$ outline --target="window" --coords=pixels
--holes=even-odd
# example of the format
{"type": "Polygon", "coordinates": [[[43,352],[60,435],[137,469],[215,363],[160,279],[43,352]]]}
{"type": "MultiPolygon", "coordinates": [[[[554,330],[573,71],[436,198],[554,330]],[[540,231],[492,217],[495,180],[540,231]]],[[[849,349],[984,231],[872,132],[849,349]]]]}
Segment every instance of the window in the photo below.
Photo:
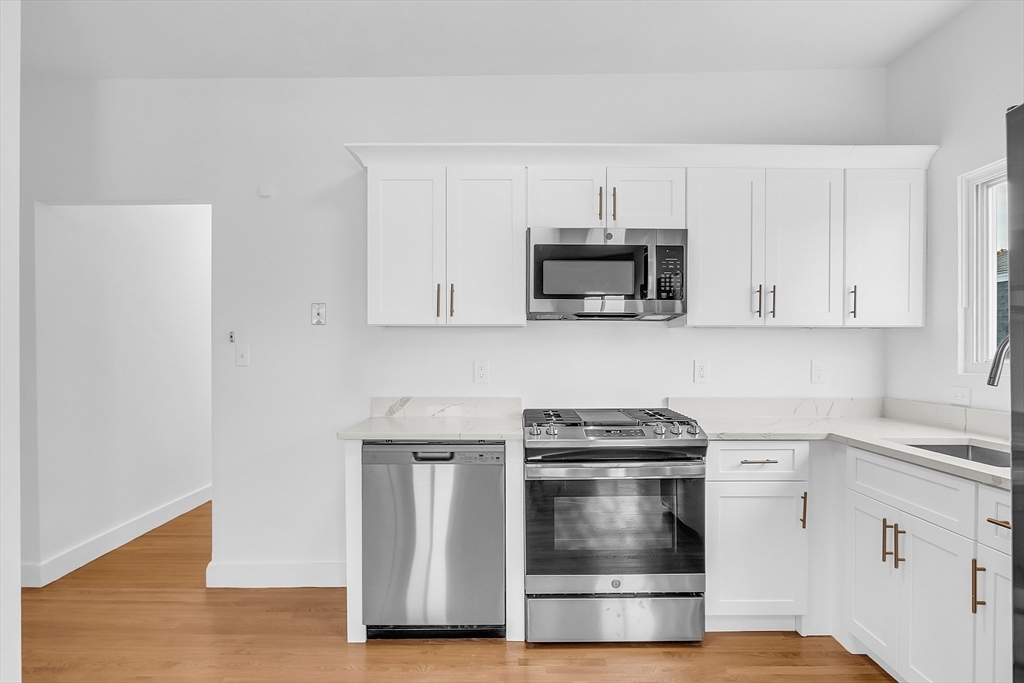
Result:
{"type": "Polygon", "coordinates": [[[959,177],[961,257],[961,373],[987,373],[996,347],[1009,333],[1008,228],[1008,205],[1006,163],[1005,158],[959,177]]]}

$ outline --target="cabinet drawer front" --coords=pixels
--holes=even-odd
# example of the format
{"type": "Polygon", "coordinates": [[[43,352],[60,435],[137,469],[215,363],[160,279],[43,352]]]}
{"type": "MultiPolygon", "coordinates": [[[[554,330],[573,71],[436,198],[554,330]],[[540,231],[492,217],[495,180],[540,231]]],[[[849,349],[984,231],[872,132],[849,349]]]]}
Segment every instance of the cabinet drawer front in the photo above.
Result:
{"type": "Polygon", "coordinates": [[[712,442],[709,446],[707,460],[707,477],[708,481],[723,480],[774,481],[806,481],[808,474],[808,458],[809,446],[807,442],[712,442]]]}
{"type": "Polygon", "coordinates": [[[976,532],[975,526],[977,487],[974,482],[884,456],[849,448],[847,462],[847,484],[848,488],[907,512],[968,538],[973,538],[976,532]]]}
{"type": "Polygon", "coordinates": [[[1011,554],[1012,540],[1012,531],[1004,527],[1011,522],[1011,496],[1009,491],[981,485],[978,490],[977,541],[1006,554],[1011,554]]]}

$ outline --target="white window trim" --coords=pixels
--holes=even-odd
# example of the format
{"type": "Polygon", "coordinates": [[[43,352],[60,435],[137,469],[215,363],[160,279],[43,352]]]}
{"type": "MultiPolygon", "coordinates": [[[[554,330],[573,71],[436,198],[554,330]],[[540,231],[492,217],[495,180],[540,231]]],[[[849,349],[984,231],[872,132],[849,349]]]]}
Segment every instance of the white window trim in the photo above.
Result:
{"type": "Polygon", "coordinates": [[[988,224],[989,213],[984,203],[990,187],[1006,180],[1006,160],[1005,158],[958,177],[958,201],[960,250],[959,259],[959,310],[960,314],[959,335],[959,373],[964,374],[987,374],[995,351],[996,321],[993,303],[996,298],[996,236],[988,224]],[[979,244],[984,237],[985,245],[979,244]]]}

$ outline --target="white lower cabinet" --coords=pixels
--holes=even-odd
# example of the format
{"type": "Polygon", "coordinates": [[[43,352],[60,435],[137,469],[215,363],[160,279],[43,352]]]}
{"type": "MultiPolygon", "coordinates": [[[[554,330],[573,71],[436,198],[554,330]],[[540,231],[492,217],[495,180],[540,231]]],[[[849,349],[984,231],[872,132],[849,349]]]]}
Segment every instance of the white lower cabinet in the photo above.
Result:
{"type": "Polygon", "coordinates": [[[897,665],[898,611],[898,584],[892,558],[893,527],[898,521],[898,512],[892,507],[852,491],[847,490],[847,553],[849,609],[849,631],[890,668],[895,669],[897,665]]]}
{"type": "Polygon", "coordinates": [[[898,521],[900,562],[896,574],[899,584],[899,624],[897,672],[909,682],[931,682],[946,681],[960,683],[973,681],[974,670],[971,645],[974,639],[974,617],[971,611],[971,572],[975,543],[969,539],[904,513],[898,521]]]}
{"type": "Polygon", "coordinates": [[[978,543],[977,550],[976,590],[977,599],[981,604],[976,605],[974,642],[975,646],[975,682],[980,683],[987,682],[1008,683],[1012,680],[1012,565],[1011,556],[978,543]]]}
{"type": "Polygon", "coordinates": [[[745,481],[707,482],[706,558],[707,562],[706,615],[801,615],[807,612],[808,584],[808,534],[804,523],[806,512],[804,503],[808,488],[805,482],[745,481]]]}
{"type": "Polygon", "coordinates": [[[706,614],[713,616],[793,616],[806,614],[808,610],[808,541],[807,518],[808,472],[808,443],[804,441],[716,441],[709,444],[707,460],[707,480],[706,559],[707,563],[706,614]]]}
{"type": "Polygon", "coordinates": [[[993,535],[983,515],[1002,512],[991,501],[1006,495],[1002,490],[978,496],[978,507],[965,512],[954,503],[974,494],[962,487],[969,482],[958,480],[959,492],[949,489],[949,475],[899,462],[908,482],[916,483],[903,489],[906,500],[896,497],[894,487],[867,487],[873,476],[871,457],[850,448],[847,485],[878,493],[886,498],[886,503],[849,488],[846,492],[846,562],[847,628],[868,650],[871,656],[908,683],[923,682],[987,683],[1012,680],[1012,563],[1009,555],[991,546],[1005,541],[993,535]],[[909,513],[909,509],[926,512],[944,510],[944,515],[933,515],[939,524],[909,513]],[[975,533],[974,517],[977,513],[979,533],[975,533]],[[968,528],[971,538],[956,532],[968,528]]]}

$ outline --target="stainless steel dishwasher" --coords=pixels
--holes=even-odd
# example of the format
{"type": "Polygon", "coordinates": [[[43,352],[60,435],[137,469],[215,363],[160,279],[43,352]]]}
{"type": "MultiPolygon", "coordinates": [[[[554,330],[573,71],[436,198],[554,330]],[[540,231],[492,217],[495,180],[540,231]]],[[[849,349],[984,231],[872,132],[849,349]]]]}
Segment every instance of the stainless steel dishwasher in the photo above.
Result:
{"type": "Polygon", "coordinates": [[[369,638],[406,637],[505,637],[504,445],[500,442],[366,442],[362,448],[363,542],[363,619],[369,638]]]}

